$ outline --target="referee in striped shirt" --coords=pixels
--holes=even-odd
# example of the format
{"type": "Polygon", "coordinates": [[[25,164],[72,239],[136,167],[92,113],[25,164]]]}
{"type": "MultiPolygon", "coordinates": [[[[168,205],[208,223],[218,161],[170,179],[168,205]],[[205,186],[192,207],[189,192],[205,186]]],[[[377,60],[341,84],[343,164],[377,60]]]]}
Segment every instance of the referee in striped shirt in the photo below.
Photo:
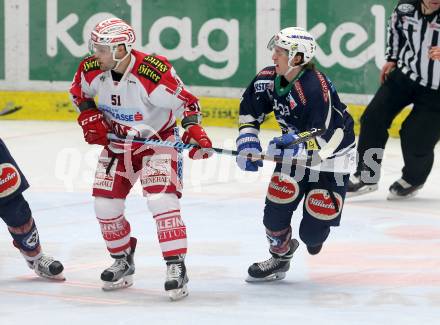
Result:
{"type": "Polygon", "coordinates": [[[359,162],[356,173],[351,176],[347,192],[347,196],[354,196],[377,190],[383,151],[388,138],[388,129],[396,115],[407,105],[413,104],[412,111],[405,120],[400,131],[401,144],[404,162],[402,177],[391,185],[388,199],[402,199],[414,196],[425,182],[432,168],[434,160],[434,148],[440,137],[440,0],[400,0],[393,12],[389,24],[386,57],[386,62],[380,73],[381,86],[361,117],[361,128],[358,143],[359,162]]]}

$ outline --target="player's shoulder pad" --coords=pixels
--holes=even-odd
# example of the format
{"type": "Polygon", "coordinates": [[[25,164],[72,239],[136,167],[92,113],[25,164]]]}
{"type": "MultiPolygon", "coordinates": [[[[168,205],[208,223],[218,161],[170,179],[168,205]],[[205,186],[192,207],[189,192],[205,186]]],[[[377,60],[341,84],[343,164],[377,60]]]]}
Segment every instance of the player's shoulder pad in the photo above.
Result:
{"type": "Polygon", "coordinates": [[[162,56],[151,54],[147,54],[133,50],[132,52],[135,57],[136,61],[134,66],[132,72],[140,78],[140,80],[145,80],[154,84],[159,84],[162,79],[167,73],[171,71],[172,67],[171,63],[167,59],[167,58],[162,56]]]}
{"type": "Polygon", "coordinates": [[[400,16],[412,15],[416,10],[418,2],[418,0],[400,0],[397,5],[396,10],[395,8],[396,13],[400,16]]]}

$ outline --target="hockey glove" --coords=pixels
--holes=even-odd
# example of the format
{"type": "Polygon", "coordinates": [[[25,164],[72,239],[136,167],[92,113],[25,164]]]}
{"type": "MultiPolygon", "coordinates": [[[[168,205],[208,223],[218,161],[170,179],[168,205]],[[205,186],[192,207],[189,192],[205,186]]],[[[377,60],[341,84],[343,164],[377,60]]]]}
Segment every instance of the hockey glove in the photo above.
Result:
{"type": "Polygon", "coordinates": [[[104,118],[102,112],[96,109],[89,109],[81,112],[77,120],[80,126],[82,127],[85,141],[90,144],[96,144],[105,146],[109,144],[109,140],[107,138],[107,133],[109,132],[110,128],[104,118]]]}
{"type": "Polygon", "coordinates": [[[300,143],[295,145],[288,145],[298,139],[299,137],[295,132],[291,132],[278,137],[273,138],[269,143],[267,151],[267,155],[274,156],[286,156],[294,158],[304,155],[306,151],[304,143],[300,143]]]}
{"type": "Polygon", "coordinates": [[[252,133],[245,133],[238,136],[236,142],[238,154],[240,155],[235,158],[240,169],[247,171],[251,171],[254,172],[258,171],[258,168],[263,166],[263,160],[252,160],[248,158],[241,155],[254,154],[261,154],[262,150],[258,136],[252,133]]]}
{"type": "Polygon", "coordinates": [[[208,149],[212,148],[212,143],[205,131],[199,124],[189,125],[184,133],[182,137],[182,141],[187,144],[195,144],[201,147],[199,148],[192,148],[189,152],[189,157],[194,160],[201,159],[206,159],[210,157],[213,153],[213,151],[208,149]]]}

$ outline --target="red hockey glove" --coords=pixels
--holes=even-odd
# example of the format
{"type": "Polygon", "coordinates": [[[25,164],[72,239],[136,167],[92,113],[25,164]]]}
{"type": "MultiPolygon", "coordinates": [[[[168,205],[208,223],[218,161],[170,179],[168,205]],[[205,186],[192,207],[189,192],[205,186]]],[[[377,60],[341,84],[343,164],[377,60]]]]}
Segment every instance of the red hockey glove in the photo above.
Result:
{"type": "Polygon", "coordinates": [[[213,154],[213,150],[205,150],[209,148],[212,148],[212,144],[204,129],[200,125],[196,124],[188,127],[184,133],[182,137],[182,141],[187,144],[191,143],[196,144],[202,148],[192,148],[189,153],[189,157],[192,159],[207,159],[213,154]]]}
{"type": "Polygon", "coordinates": [[[107,138],[107,133],[109,132],[110,128],[107,123],[104,119],[102,112],[96,109],[89,109],[81,112],[77,120],[80,126],[82,127],[85,141],[90,144],[96,144],[105,146],[109,144],[109,140],[107,138]]]}

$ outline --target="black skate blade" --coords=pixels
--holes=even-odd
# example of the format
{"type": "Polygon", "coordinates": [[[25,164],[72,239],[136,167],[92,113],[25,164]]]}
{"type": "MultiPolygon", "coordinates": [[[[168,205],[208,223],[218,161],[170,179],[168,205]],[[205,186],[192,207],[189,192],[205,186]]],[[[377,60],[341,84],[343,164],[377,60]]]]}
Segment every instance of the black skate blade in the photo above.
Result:
{"type": "Polygon", "coordinates": [[[265,277],[261,278],[256,278],[249,275],[248,276],[245,280],[246,282],[250,283],[254,283],[271,282],[281,280],[285,278],[286,276],[286,272],[276,272],[278,273],[271,274],[265,277]]]}

